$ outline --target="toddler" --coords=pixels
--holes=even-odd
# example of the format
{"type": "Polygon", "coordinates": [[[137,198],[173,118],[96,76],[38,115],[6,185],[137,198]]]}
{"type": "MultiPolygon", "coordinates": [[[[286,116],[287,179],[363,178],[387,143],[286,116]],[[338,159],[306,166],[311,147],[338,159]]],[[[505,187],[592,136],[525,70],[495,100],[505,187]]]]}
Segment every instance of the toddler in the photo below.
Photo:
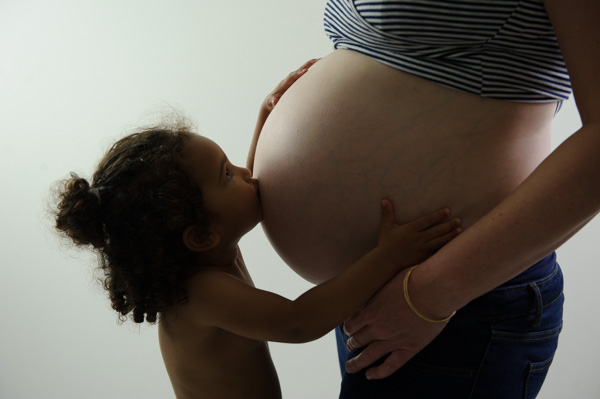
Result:
{"type": "MultiPolygon", "coordinates": [[[[266,341],[304,343],[319,338],[349,317],[398,271],[421,262],[459,233],[459,220],[448,220],[449,210],[439,210],[401,226],[395,224],[391,202],[383,199],[379,239],[376,247],[338,276],[309,290],[294,301],[254,287],[238,246],[239,239],[262,220],[258,184],[249,169],[233,165],[215,142],[191,132],[185,125],[147,129],[127,136],[116,142],[99,163],[91,182],[74,174],[60,185],[55,226],[76,244],[89,246],[100,255],[100,265],[113,308],[124,318],[131,313],[136,323],[158,323],[160,350],[177,398],[281,398],[279,383],[266,341]]],[[[290,74],[267,98],[261,109],[255,140],[269,112],[283,92],[313,64],[308,62],[299,72],[290,74]]]]}

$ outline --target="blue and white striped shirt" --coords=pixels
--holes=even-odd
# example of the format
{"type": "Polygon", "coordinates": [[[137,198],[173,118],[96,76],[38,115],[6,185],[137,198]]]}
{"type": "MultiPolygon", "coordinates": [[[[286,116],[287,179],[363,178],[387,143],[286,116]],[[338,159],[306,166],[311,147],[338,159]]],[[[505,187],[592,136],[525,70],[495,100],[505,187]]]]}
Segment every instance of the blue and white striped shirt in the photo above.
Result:
{"type": "Polygon", "coordinates": [[[382,0],[330,0],[327,4],[324,18],[325,30],[336,48],[354,50],[400,70],[452,88],[492,98],[514,101],[535,102],[554,102],[567,99],[571,92],[569,76],[552,26],[549,21],[541,0],[490,0],[484,1],[462,0],[424,0],[404,1],[382,0]]]}

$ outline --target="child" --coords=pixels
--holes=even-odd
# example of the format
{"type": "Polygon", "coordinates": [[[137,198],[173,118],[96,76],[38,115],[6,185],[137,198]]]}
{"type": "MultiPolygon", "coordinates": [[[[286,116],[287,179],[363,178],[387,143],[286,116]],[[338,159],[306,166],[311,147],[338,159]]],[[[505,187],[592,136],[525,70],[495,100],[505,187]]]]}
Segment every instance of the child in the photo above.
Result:
{"type": "MultiPolygon", "coordinates": [[[[450,215],[448,210],[437,211],[402,226],[395,225],[391,202],[382,200],[382,215],[378,245],[344,272],[327,282],[311,289],[293,301],[254,287],[238,246],[240,238],[262,220],[257,181],[248,169],[232,165],[218,145],[206,138],[192,133],[184,125],[171,128],[154,128],[130,135],[116,142],[100,162],[91,184],[74,174],[62,184],[55,226],[79,245],[91,245],[100,255],[100,265],[105,274],[104,286],[109,292],[113,308],[124,317],[132,311],[134,321],[155,323],[160,313],[159,340],[163,359],[177,398],[281,398],[281,391],[266,341],[305,342],[321,337],[347,318],[397,272],[406,267],[419,263],[459,233],[459,220],[443,221],[450,215]]],[[[277,99],[306,69],[287,77],[267,99],[277,99]]],[[[275,102],[265,101],[257,125],[258,133],[275,102]]]]}

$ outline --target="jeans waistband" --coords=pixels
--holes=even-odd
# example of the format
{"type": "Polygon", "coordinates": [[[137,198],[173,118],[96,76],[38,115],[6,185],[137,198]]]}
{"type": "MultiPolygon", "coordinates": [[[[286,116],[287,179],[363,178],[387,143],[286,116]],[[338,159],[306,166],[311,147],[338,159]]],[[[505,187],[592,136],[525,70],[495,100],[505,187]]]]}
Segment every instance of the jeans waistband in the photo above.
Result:
{"type": "Polygon", "coordinates": [[[499,287],[513,286],[527,283],[541,279],[550,274],[554,271],[556,262],[556,252],[551,253],[527,269],[523,272],[507,282],[503,284],[499,287]]]}
{"type": "Polygon", "coordinates": [[[562,298],[563,286],[563,275],[555,257],[552,253],[545,259],[544,263],[526,272],[530,279],[526,281],[520,276],[497,288],[475,299],[458,311],[453,320],[458,322],[463,321],[493,321],[539,313],[542,310],[562,298]]]}

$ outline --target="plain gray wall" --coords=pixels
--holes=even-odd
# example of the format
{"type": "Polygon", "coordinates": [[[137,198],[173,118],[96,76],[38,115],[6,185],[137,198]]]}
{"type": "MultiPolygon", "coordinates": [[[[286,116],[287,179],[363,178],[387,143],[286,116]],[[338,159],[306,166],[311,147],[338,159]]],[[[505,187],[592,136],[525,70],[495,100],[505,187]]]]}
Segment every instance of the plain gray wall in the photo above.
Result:
{"type": "MultiPolygon", "coordinates": [[[[234,163],[244,164],[259,104],[271,89],[288,73],[310,58],[326,55],[332,48],[322,29],[322,11],[326,0],[308,1],[268,0],[256,1],[81,1],[77,0],[35,1],[0,0],[0,398],[173,398],[173,394],[158,350],[156,326],[119,325],[106,297],[93,275],[94,257],[71,249],[55,236],[45,212],[51,183],[74,171],[88,178],[101,155],[115,139],[173,107],[185,113],[203,134],[219,142],[234,163]]],[[[595,221],[558,251],[566,276],[566,303],[565,326],[556,358],[541,398],[600,398],[598,367],[600,325],[596,310],[596,283],[600,276],[592,251],[598,243],[600,225],[595,221]]],[[[336,398],[340,379],[332,333],[317,341],[302,345],[270,344],[285,398],[336,398]]],[[[257,286],[293,298],[311,286],[286,267],[271,248],[259,227],[242,240],[241,246],[257,286]]],[[[554,137],[557,144],[581,124],[571,100],[557,116],[554,137]]]]}

